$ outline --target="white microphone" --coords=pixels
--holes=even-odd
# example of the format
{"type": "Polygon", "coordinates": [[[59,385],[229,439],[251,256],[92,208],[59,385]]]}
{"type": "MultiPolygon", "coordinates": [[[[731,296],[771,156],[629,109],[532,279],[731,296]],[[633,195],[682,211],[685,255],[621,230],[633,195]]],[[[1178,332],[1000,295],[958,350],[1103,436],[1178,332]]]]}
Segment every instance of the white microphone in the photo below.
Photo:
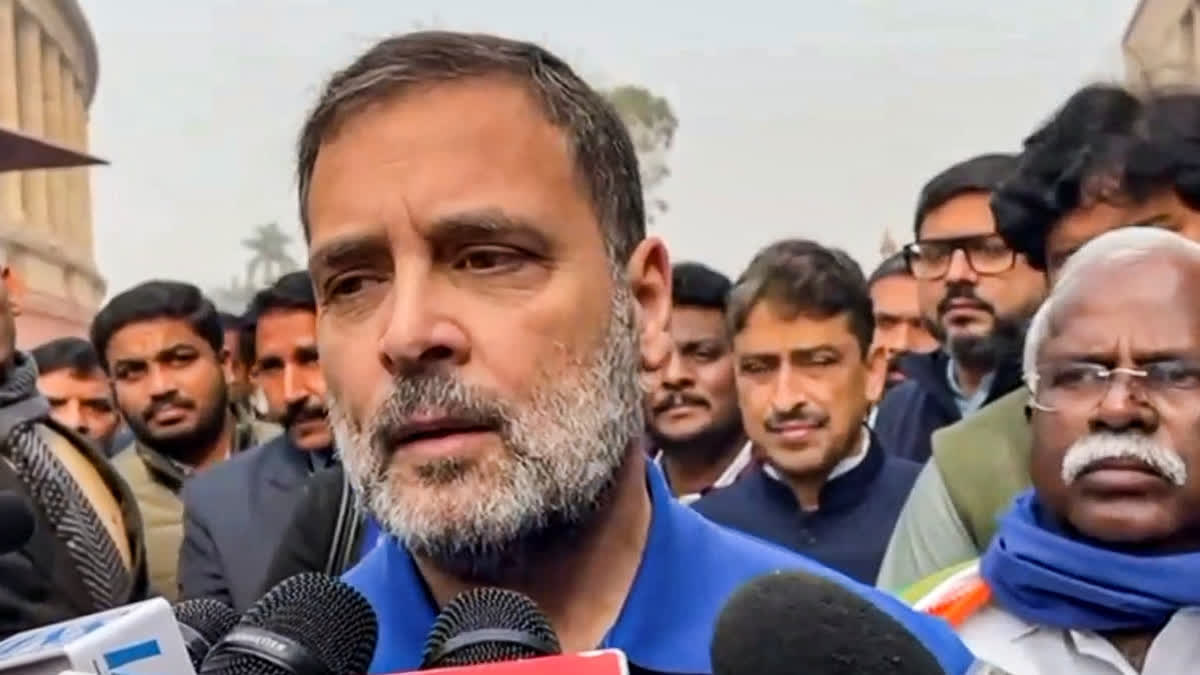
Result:
{"type": "Polygon", "coordinates": [[[195,675],[172,609],[166,599],[156,598],[149,600],[19,633],[0,642],[0,674],[27,675],[147,675],[168,673],[172,675],[195,675]]]}

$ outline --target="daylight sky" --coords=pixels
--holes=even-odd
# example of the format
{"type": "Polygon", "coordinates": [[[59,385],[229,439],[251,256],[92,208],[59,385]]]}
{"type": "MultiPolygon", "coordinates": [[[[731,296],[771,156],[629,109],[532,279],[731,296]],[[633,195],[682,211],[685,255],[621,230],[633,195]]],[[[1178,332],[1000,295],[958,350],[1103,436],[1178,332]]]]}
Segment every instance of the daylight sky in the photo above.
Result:
{"type": "Polygon", "coordinates": [[[882,229],[889,226],[902,242],[911,236],[911,211],[918,186],[949,163],[983,152],[1011,149],[1074,88],[1091,80],[1120,78],[1119,40],[1136,0],[738,0],[612,0],[590,3],[557,0],[194,0],[80,0],[98,42],[101,77],[91,111],[91,150],[112,163],[92,172],[97,260],[112,293],[152,277],[180,278],[211,288],[240,273],[247,257],[239,243],[254,225],[272,221],[297,234],[292,147],[300,123],[324,78],[378,38],[419,25],[487,31],[539,41],[565,57],[595,84],[639,83],[670,99],[681,125],[669,160],[673,174],[662,190],[672,209],[655,227],[677,259],[697,259],[735,275],[757,249],[780,237],[807,237],[846,248],[866,266],[874,265],[882,229]]]}

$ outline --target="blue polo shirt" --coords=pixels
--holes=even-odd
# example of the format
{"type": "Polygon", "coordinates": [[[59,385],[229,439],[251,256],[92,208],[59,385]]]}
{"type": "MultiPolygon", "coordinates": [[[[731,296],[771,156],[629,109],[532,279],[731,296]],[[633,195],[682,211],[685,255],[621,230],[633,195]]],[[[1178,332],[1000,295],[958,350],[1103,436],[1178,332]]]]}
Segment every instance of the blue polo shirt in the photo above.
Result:
{"type": "MultiPolygon", "coordinates": [[[[673,499],[660,470],[648,461],[647,478],[652,504],[652,519],[643,558],[628,597],[618,619],[600,647],[621,649],[634,666],[654,672],[687,675],[711,675],[709,648],[717,617],[725,601],[739,586],[760,575],[777,570],[799,570],[832,578],[867,598],[918,636],[950,675],[965,674],[973,658],[948,625],[937,618],[915,612],[890,595],[851,580],[800,555],[719,526],[673,499]]],[[[415,670],[420,666],[423,643],[437,615],[437,609],[408,551],[390,535],[344,576],[346,581],[369,599],[378,619],[379,636],[370,675],[415,670]]]]}

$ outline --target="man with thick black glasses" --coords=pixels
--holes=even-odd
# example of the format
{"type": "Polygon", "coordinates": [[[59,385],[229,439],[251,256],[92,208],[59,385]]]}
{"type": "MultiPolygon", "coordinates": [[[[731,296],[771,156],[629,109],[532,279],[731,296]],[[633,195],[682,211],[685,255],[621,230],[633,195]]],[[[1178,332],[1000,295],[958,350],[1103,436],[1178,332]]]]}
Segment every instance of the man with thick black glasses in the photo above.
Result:
{"type": "Polygon", "coordinates": [[[940,342],[943,349],[906,358],[899,364],[910,380],[894,388],[882,401],[874,428],[883,446],[900,456],[924,463],[931,455],[930,437],[933,432],[960,419],[1019,386],[1020,380],[1019,356],[1026,323],[1045,294],[1045,278],[999,236],[989,205],[990,194],[1015,169],[1015,157],[995,154],[980,156],[953,166],[932,179],[921,191],[914,224],[916,241],[905,246],[904,253],[910,272],[918,281],[920,307],[930,331],[940,342]]]}

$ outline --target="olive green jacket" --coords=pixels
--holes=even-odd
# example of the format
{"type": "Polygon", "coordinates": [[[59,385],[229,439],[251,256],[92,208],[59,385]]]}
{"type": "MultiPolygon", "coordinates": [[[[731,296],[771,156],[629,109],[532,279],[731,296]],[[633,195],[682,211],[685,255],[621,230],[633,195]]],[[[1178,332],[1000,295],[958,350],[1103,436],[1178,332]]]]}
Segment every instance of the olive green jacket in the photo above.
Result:
{"type": "Polygon", "coordinates": [[[932,438],[933,456],[918,478],[894,530],[877,582],[881,588],[898,591],[941,571],[977,557],[985,550],[996,530],[997,519],[1008,507],[1015,496],[1029,487],[1028,467],[1032,440],[1026,412],[1028,390],[1023,387],[1004,396],[970,416],[935,433],[932,438]]]}

